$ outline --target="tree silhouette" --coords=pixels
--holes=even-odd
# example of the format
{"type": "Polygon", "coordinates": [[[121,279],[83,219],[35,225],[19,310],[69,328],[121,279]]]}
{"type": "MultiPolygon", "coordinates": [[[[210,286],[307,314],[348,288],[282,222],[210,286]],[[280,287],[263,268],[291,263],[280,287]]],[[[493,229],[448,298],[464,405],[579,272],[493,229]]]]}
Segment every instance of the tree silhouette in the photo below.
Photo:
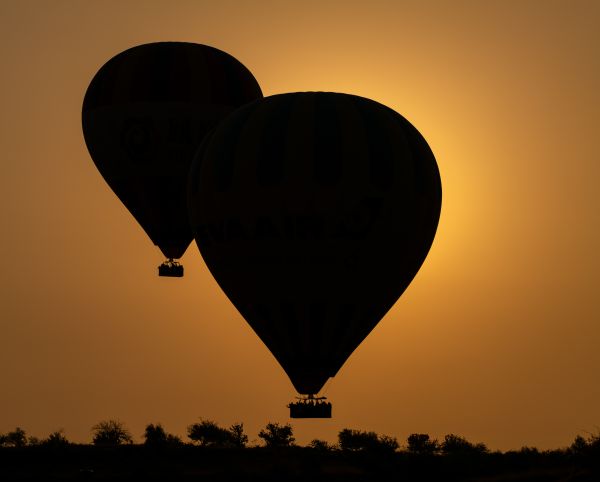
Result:
{"type": "Polygon", "coordinates": [[[293,436],[293,430],[291,424],[281,425],[278,423],[268,423],[265,428],[259,432],[258,437],[263,439],[267,447],[276,448],[293,446],[295,439],[293,436]]]}
{"type": "Polygon", "coordinates": [[[429,454],[433,454],[439,450],[439,445],[437,439],[431,440],[429,434],[419,434],[415,433],[410,435],[407,440],[408,445],[407,447],[409,452],[416,454],[424,455],[429,454]]]}
{"type": "Polygon", "coordinates": [[[125,444],[132,444],[133,440],[131,434],[125,427],[123,423],[117,420],[112,419],[110,420],[102,421],[95,425],[90,429],[94,432],[93,439],[93,444],[99,446],[105,445],[106,446],[113,446],[125,444]]]}

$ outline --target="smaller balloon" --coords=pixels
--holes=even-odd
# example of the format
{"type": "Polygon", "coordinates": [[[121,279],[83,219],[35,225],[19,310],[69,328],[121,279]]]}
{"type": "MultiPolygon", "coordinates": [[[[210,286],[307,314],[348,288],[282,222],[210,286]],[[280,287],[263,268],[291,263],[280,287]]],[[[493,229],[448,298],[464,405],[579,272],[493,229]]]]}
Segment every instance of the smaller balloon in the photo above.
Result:
{"type": "Polygon", "coordinates": [[[82,110],[82,124],[85,141],[91,156],[104,179],[151,239],[169,260],[158,269],[161,276],[183,276],[183,267],[175,260],[182,257],[193,237],[187,215],[187,178],[194,153],[208,131],[233,110],[263,96],[259,85],[249,70],[229,54],[210,46],[181,42],[159,42],[136,46],[120,53],[103,65],[91,81],[84,98],[82,110]]]}

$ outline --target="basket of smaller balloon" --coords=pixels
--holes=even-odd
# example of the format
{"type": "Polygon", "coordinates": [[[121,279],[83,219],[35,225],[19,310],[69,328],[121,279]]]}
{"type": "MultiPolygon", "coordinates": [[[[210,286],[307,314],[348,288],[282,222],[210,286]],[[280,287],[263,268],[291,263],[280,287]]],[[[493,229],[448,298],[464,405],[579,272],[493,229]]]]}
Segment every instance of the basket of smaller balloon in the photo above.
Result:
{"type": "Polygon", "coordinates": [[[183,266],[175,261],[170,260],[161,264],[158,269],[159,276],[168,277],[183,277],[184,271],[183,266]]]}

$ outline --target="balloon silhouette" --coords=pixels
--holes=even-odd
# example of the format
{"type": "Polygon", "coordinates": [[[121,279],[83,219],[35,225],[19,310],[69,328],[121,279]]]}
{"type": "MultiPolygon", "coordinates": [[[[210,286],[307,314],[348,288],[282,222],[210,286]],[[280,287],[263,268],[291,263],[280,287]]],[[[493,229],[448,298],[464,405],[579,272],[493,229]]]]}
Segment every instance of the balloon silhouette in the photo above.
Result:
{"type": "Polygon", "coordinates": [[[436,161],[424,138],[404,117],[387,107],[369,99],[340,93],[309,92],[274,95],[242,107],[222,122],[200,147],[190,172],[189,205],[191,223],[200,252],[219,285],[282,366],[298,392],[312,398],[339,369],[406,289],[425,259],[435,236],[441,208],[441,183],[436,161]]]}
{"type": "Polygon", "coordinates": [[[204,137],[223,117],[244,104],[262,97],[259,85],[248,69],[229,54],[209,46],[182,42],[161,42],[137,46],[121,52],[102,66],[90,83],[83,102],[82,115],[83,134],[91,157],[105,180],[155,244],[169,260],[159,268],[159,275],[183,276],[183,267],[173,260],[182,256],[193,238],[187,214],[187,178],[195,150],[204,137]]]}

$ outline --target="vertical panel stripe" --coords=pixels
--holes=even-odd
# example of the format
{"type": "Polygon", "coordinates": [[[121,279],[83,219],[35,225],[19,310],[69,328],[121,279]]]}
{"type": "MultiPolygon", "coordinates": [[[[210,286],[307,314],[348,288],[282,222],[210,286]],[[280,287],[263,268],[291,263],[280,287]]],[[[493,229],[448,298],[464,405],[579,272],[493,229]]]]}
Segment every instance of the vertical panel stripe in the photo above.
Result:
{"type": "Polygon", "coordinates": [[[328,95],[325,93],[314,93],[315,110],[314,127],[315,133],[314,156],[314,178],[317,183],[323,186],[332,186],[341,180],[343,173],[343,161],[341,151],[341,137],[339,126],[338,116],[335,104],[341,100],[337,95],[328,95]]]}

